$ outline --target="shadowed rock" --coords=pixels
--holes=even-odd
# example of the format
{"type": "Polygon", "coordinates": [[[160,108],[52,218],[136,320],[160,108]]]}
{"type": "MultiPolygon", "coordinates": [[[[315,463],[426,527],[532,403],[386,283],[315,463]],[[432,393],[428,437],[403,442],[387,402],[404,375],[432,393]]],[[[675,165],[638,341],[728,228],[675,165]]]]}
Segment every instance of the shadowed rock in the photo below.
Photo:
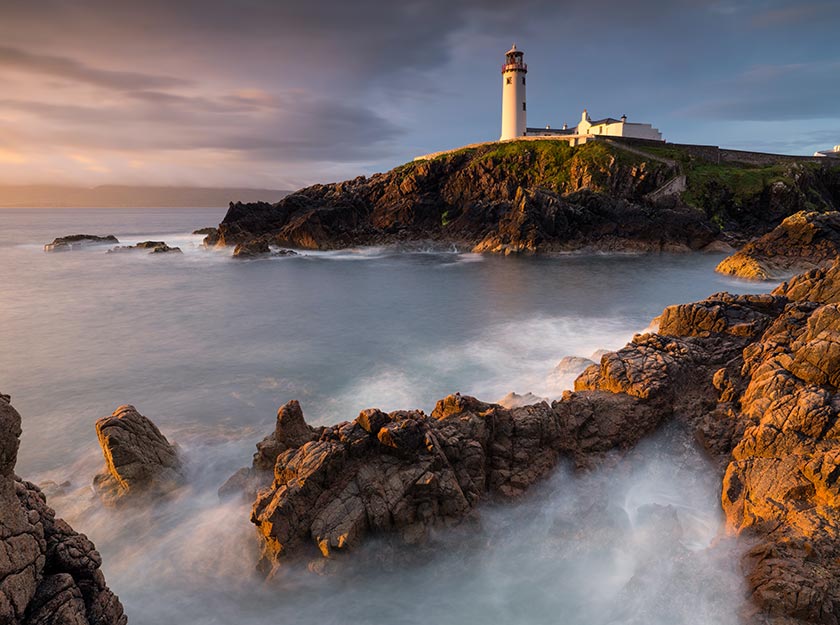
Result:
{"type": "Polygon", "coordinates": [[[268,238],[261,238],[237,244],[233,253],[233,258],[255,258],[269,256],[296,256],[298,254],[292,250],[286,249],[272,250],[268,238]]]}
{"type": "Polygon", "coordinates": [[[109,590],[100,569],[101,559],[93,544],[82,534],[76,532],[47,506],[45,497],[38,487],[15,476],[13,472],[20,431],[20,416],[10,404],[8,396],[0,395],[0,623],[11,625],[71,624],[76,625],[124,625],[127,621],[118,598],[109,590]]]}
{"type": "Polygon", "coordinates": [[[163,241],[144,241],[132,246],[117,246],[109,250],[108,253],[117,253],[143,251],[148,251],[148,253],[182,253],[182,250],[178,247],[171,247],[163,241]]]}
{"type": "Polygon", "coordinates": [[[53,242],[45,245],[44,250],[48,252],[70,251],[84,248],[88,246],[112,243],[119,243],[118,239],[112,235],[103,236],[84,234],[79,234],[75,235],[71,235],[54,239],[53,242]]]}
{"type": "Polygon", "coordinates": [[[105,460],[105,469],[94,478],[94,488],[105,505],[115,505],[130,496],[143,495],[157,496],[171,492],[183,483],[182,467],[176,449],[150,420],[138,412],[133,406],[125,405],[116,409],[112,415],[97,420],[95,425],[98,438],[105,460]]]}

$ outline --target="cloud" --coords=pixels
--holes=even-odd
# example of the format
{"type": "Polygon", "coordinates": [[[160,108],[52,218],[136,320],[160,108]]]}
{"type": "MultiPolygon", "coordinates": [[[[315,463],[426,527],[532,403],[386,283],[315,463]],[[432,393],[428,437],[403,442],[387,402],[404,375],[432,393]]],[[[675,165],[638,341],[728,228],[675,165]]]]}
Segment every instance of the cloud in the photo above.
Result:
{"type": "Polygon", "coordinates": [[[819,20],[840,16],[840,9],[835,2],[798,2],[789,6],[782,6],[760,11],[753,16],[752,23],[755,27],[761,28],[784,27],[796,22],[819,20]]]}
{"type": "Polygon", "coordinates": [[[0,100],[0,111],[11,110],[33,119],[26,143],[77,149],[92,148],[100,150],[221,150],[235,152],[242,158],[294,159],[300,161],[357,161],[388,151],[388,147],[403,131],[396,125],[364,106],[327,99],[305,93],[279,95],[260,101],[248,100],[236,95],[208,98],[168,97],[164,94],[130,93],[118,102],[102,106],[59,104],[10,99],[0,100]]]}
{"type": "Polygon", "coordinates": [[[38,73],[66,80],[71,80],[107,88],[121,90],[178,87],[187,85],[191,82],[177,78],[126,71],[114,71],[95,68],[70,58],[66,57],[37,54],[13,47],[0,46],[0,67],[6,67],[18,71],[38,73]]]}
{"type": "Polygon", "coordinates": [[[837,103],[840,99],[840,82],[836,79],[840,70],[840,62],[827,62],[821,61],[808,64],[763,65],[749,68],[734,79],[721,82],[711,88],[710,93],[721,94],[687,107],[680,112],[681,116],[744,121],[774,121],[837,118],[837,103]]]}
{"type": "MultiPolygon", "coordinates": [[[[0,23],[0,133],[4,148],[26,156],[33,177],[51,175],[36,169],[34,151],[91,154],[117,176],[120,168],[108,159],[123,159],[134,181],[142,174],[152,183],[170,176],[176,153],[179,171],[212,176],[213,182],[247,184],[247,172],[289,172],[306,183],[382,170],[417,154],[496,137],[498,121],[498,60],[514,39],[530,56],[529,109],[535,121],[556,123],[587,106],[615,116],[623,112],[663,128],[687,129],[686,116],[712,120],[810,119],[826,116],[836,119],[837,73],[827,60],[840,58],[833,36],[826,38],[833,4],[823,0],[642,0],[633,3],[610,0],[409,0],[387,3],[380,0],[283,2],[272,0],[151,0],[136,3],[107,0],[30,0],[4,3],[0,23]]],[[[259,185],[278,186],[264,178],[259,185]]]]}

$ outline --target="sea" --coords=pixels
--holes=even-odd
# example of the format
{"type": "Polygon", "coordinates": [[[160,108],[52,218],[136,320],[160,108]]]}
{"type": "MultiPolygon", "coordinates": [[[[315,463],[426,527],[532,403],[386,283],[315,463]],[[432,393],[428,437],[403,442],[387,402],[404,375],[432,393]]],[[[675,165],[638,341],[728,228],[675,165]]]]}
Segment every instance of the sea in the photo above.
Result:
{"type": "Polygon", "coordinates": [[[312,425],[352,420],[364,408],[432,410],[437,400],[455,391],[495,402],[511,391],[555,400],[572,387],[574,376],[555,367],[565,356],[597,357],[598,350],[615,350],[646,329],[666,305],[700,299],[716,292],[765,292],[775,285],[740,281],[714,273],[721,254],[572,254],[547,258],[476,255],[453,247],[363,248],[251,260],[232,259],[230,249],[205,249],[193,230],[218,224],[225,209],[0,209],[0,387],[24,418],[17,474],[44,486],[52,508],[97,544],[109,586],[121,597],[131,624],[542,624],[734,624],[745,593],[736,562],[744,546],[722,536],[719,479],[696,450],[652,436],[631,457],[583,475],[564,464],[521,500],[487,502],[473,521],[436,534],[428,546],[403,551],[377,536],[329,575],[316,575],[303,564],[288,564],[268,581],[255,574],[259,548],[246,501],[218,499],[217,488],[238,468],[249,465],[255,444],[273,430],[277,407],[297,398],[312,425]],[[103,463],[93,423],[123,404],[132,404],[177,444],[188,468],[188,484],[175,497],[144,508],[105,509],[92,493],[91,480],[103,463]],[[184,254],[106,253],[107,245],[60,253],[44,253],[43,246],[55,237],[80,233],[117,236],[122,244],[161,239],[184,254]]]}

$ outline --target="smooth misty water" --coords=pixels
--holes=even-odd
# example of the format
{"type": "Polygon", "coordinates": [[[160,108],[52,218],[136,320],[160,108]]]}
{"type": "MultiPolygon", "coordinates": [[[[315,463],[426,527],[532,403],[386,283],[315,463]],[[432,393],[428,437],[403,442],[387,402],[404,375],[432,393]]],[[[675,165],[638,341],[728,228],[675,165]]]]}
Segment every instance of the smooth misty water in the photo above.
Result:
{"type": "Polygon", "coordinates": [[[107,579],[124,603],[133,623],[649,623],[721,623],[732,616],[742,590],[722,547],[708,548],[719,528],[718,483],[697,458],[656,441],[618,468],[574,478],[564,467],[522,502],[485,507],[481,523],[439,535],[437,548],[397,560],[377,557],[386,547],[372,543],[350,568],[323,579],[291,567],[270,585],[252,579],[256,547],[246,504],[219,503],[215,490],[235,469],[249,463],[254,443],[271,430],[278,405],[299,398],[309,422],[326,424],[353,418],[363,407],[432,409],[436,400],[456,390],[494,401],[510,391],[556,398],[572,380],[551,375],[561,357],[620,347],[668,304],[698,299],[718,290],[759,291],[766,288],[715,275],[718,256],[569,256],[551,259],[496,258],[448,251],[402,252],[374,249],[255,261],[233,261],[228,253],[202,250],[191,230],[219,222],[223,210],[0,210],[0,282],[5,286],[0,312],[0,392],[9,393],[25,421],[18,472],[31,480],[72,481],[71,494],[49,500],[78,530],[88,533],[103,554],[107,579]],[[178,499],[143,512],[102,511],[90,494],[89,481],[102,463],[92,423],[122,403],[132,403],[179,443],[188,461],[191,482],[178,499]],[[56,236],[79,232],[117,235],[123,243],[156,238],[183,247],[185,255],[105,254],[103,248],[60,254],[44,254],[41,246],[56,236]]]}

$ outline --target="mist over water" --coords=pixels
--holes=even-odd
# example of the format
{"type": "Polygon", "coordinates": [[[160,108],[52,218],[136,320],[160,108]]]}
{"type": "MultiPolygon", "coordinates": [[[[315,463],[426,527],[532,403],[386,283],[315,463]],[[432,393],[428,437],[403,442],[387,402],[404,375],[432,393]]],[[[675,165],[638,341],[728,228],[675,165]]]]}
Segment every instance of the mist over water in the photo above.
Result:
{"type": "Polygon", "coordinates": [[[126,606],[132,623],[582,623],[733,623],[742,591],[729,544],[714,541],[719,527],[719,482],[695,451],[665,434],[647,442],[626,460],[592,474],[576,477],[564,466],[520,502],[484,506],[479,521],[437,535],[432,547],[393,556],[389,544],[373,542],[337,574],[322,579],[291,566],[268,586],[252,577],[258,550],[245,503],[219,503],[215,490],[234,470],[249,463],[254,444],[273,428],[275,409],[290,399],[299,399],[310,423],[328,424],[352,418],[364,407],[432,409],[436,400],[456,390],[491,402],[512,391],[553,398],[570,382],[551,374],[561,357],[621,347],[668,304],[698,299],[717,291],[754,292],[768,289],[714,274],[718,256],[570,256],[548,259],[495,258],[451,251],[369,249],[242,262],[203,248],[191,230],[220,221],[223,210],[74,210],[0,211],[0,279],[7,288],[1,308],[0,392],[10,393],[25,422],[17,473],[33,481],[71,481],[69,494],[49,498],[58,513],[92,538],[103,555],[106,578],[126,606]],[[132,403],[182,447],[191,480],[177,498],[142,511],[103,511],[88,489],[102,462],[92,422],[124,403],[132,403]],[[117,235],[123,245],[152,238],[183,247],[184,255],[105,254],[103,248],[60,254],[43,254],[41,246],[55,237],[79,232],[117,235]]]}

